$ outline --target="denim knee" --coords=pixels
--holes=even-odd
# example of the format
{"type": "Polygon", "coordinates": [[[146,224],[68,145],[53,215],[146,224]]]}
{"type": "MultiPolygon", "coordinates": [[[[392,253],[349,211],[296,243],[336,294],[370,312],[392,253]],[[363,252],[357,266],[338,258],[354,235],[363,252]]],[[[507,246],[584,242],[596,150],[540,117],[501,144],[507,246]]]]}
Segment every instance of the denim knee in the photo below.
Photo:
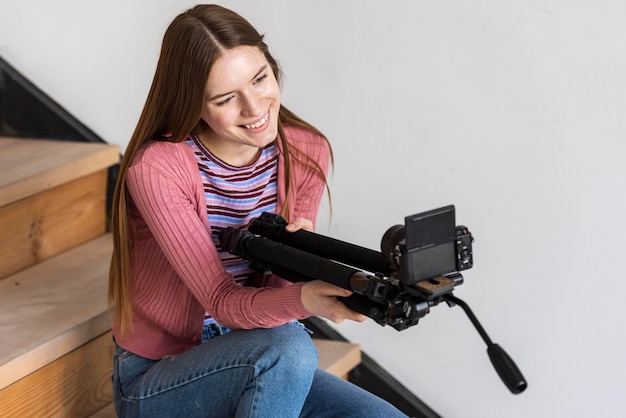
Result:
{"type": "Polygon", "coordinates": [[[295,351],[294,356],[299,356],[301,363],[306,363],[311,367],[313,371],[317,368],[318,358],[318,354],[317,349],[312,340],[309,330],[304,327],[301,323],[298,322],[294,324],[299,330],[303,330],[305,332],[297,332],[298,338],[293,338],[291,343],[287,343],[290,349],[295,351]]]}
{"type": "Polygon", "coordinates": [[[313,375],[317,367],[318,359],[318,352],[308,332],[304,326],[298,322],[294,322],[269,330],[267,343],[279,354],[280,362],[284,364],[288,370],[292,372],[297,376],[302,376],[303,373],[313,375]]]}

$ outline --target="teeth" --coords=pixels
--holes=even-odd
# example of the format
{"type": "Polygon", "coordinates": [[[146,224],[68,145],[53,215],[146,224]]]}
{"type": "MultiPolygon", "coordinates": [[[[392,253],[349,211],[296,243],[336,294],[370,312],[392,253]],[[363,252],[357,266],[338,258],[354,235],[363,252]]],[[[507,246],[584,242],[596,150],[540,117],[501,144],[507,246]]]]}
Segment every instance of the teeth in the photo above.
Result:
{"type": "Polygon", "coordinates": [[[268,119],[268,114],[265,114],[262,119],[257,122],[254,124],[248,124],[242,125],[247,129],[253,129],[258,128],[266,123],[268,119]]]}

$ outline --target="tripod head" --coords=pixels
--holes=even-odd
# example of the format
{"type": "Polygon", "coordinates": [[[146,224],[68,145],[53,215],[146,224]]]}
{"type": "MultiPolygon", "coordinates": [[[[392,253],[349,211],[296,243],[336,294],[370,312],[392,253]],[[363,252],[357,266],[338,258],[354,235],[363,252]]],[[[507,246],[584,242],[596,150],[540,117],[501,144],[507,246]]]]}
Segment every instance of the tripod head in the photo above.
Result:
{"type": "Polygon", "coordinates": [[[342,300],[350,309],[368,316],[382,326],[389,325],[400,332],[416,324],[435,306],[444,301],[450,306],[458,305],[464,310],[487,345],[492,364],[510,391],[515,394],[523,392],[528,384],[513,361],[499,345],[493,343],[467,304],[451,294],[454,288],[464,282],[460,271],[473,267],[472,236],[467,227],[455,225],[455,208],[452,205],[406,217],[404,226],[396,225],[388,229],[381,241],[382,253],[303,230],[291,233],[284,230],[288,222],[278,215],[265,213],[242,229],[226,228],[220,232],[220,245],[231,253],[250,261],[253,268],[264,274],[275,274],[292,282],[322,280],[352,291],[352,295],[342,300]]]}

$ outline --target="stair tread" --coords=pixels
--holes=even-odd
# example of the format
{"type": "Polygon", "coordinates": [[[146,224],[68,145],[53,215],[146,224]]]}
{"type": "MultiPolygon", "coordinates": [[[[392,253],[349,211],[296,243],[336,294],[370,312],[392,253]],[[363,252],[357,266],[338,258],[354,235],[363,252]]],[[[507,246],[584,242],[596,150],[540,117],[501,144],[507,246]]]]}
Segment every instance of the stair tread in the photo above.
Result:
{"type": "Polygon", "coordinates": [[[341,341],[319,339],[313,338],[319,354],[318,361],[318,368],[322,369],[338,376],[344,376],[361,363],[361,354],[360,345],[341,341]]]}
{"type": "Polygon", "coordinates": [[[110,144],[4,137],[0,137],[0,207],[6,205],[77,178],[109,167],[119,162],[119,152],[118,147],[110,144]]]}
{"type": "Polygon", "coordinates": [[[3,342],[0,346],[0,389],[5,387],[109,330],[114,316],[107,302],[108,273],[112,249],[111,234],[106,234],[4,279],[0,283],[0,332],[3,342]]]}

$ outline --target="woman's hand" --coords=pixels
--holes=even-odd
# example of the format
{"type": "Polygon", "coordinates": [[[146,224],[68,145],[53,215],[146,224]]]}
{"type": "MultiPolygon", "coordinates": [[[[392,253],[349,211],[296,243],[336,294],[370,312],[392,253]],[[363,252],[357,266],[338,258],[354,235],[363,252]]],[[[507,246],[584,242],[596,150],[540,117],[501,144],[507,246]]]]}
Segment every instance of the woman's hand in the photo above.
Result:
{"type": "MultiPolygon", "coordinates": [[[[314,280],[304,284],[301,291],[301,298],[304,308],[312,314],[326,318],[336,323],[340,323],[347,319],[362,322],[368,318],[364,315],[360,314],[351,310],[336,298],[351,296],[351,291],[320,280],[314,280]]],[[[298,218],[286,225],[285,230],[289,232],[295,232],[301,229],[309,231],[312,231],[313,225],[310,220],[302,218],[298,218]]]]}
{"type": "Polygon", "coordinates": [[[296,218],[294,221],[289,223],[285,228],[286,231],[291,232],[295,232],[301,229],[311,232],[313,231],[313,225],[312,221],[309,220],[304,218],[296,218]]]}
{"type": "Polygon", "coordinates": [[[347,319],[359,322],[365,321],[367,317],[351,310],[336,297],[346,297],[351,295],[352,291],[342,288],[320,280],[315,280],[306,283],[302,286],[301,293],[301,298],[304,308],[312,314],[326,318],[336,323],[340,323],[347,319]]]}

